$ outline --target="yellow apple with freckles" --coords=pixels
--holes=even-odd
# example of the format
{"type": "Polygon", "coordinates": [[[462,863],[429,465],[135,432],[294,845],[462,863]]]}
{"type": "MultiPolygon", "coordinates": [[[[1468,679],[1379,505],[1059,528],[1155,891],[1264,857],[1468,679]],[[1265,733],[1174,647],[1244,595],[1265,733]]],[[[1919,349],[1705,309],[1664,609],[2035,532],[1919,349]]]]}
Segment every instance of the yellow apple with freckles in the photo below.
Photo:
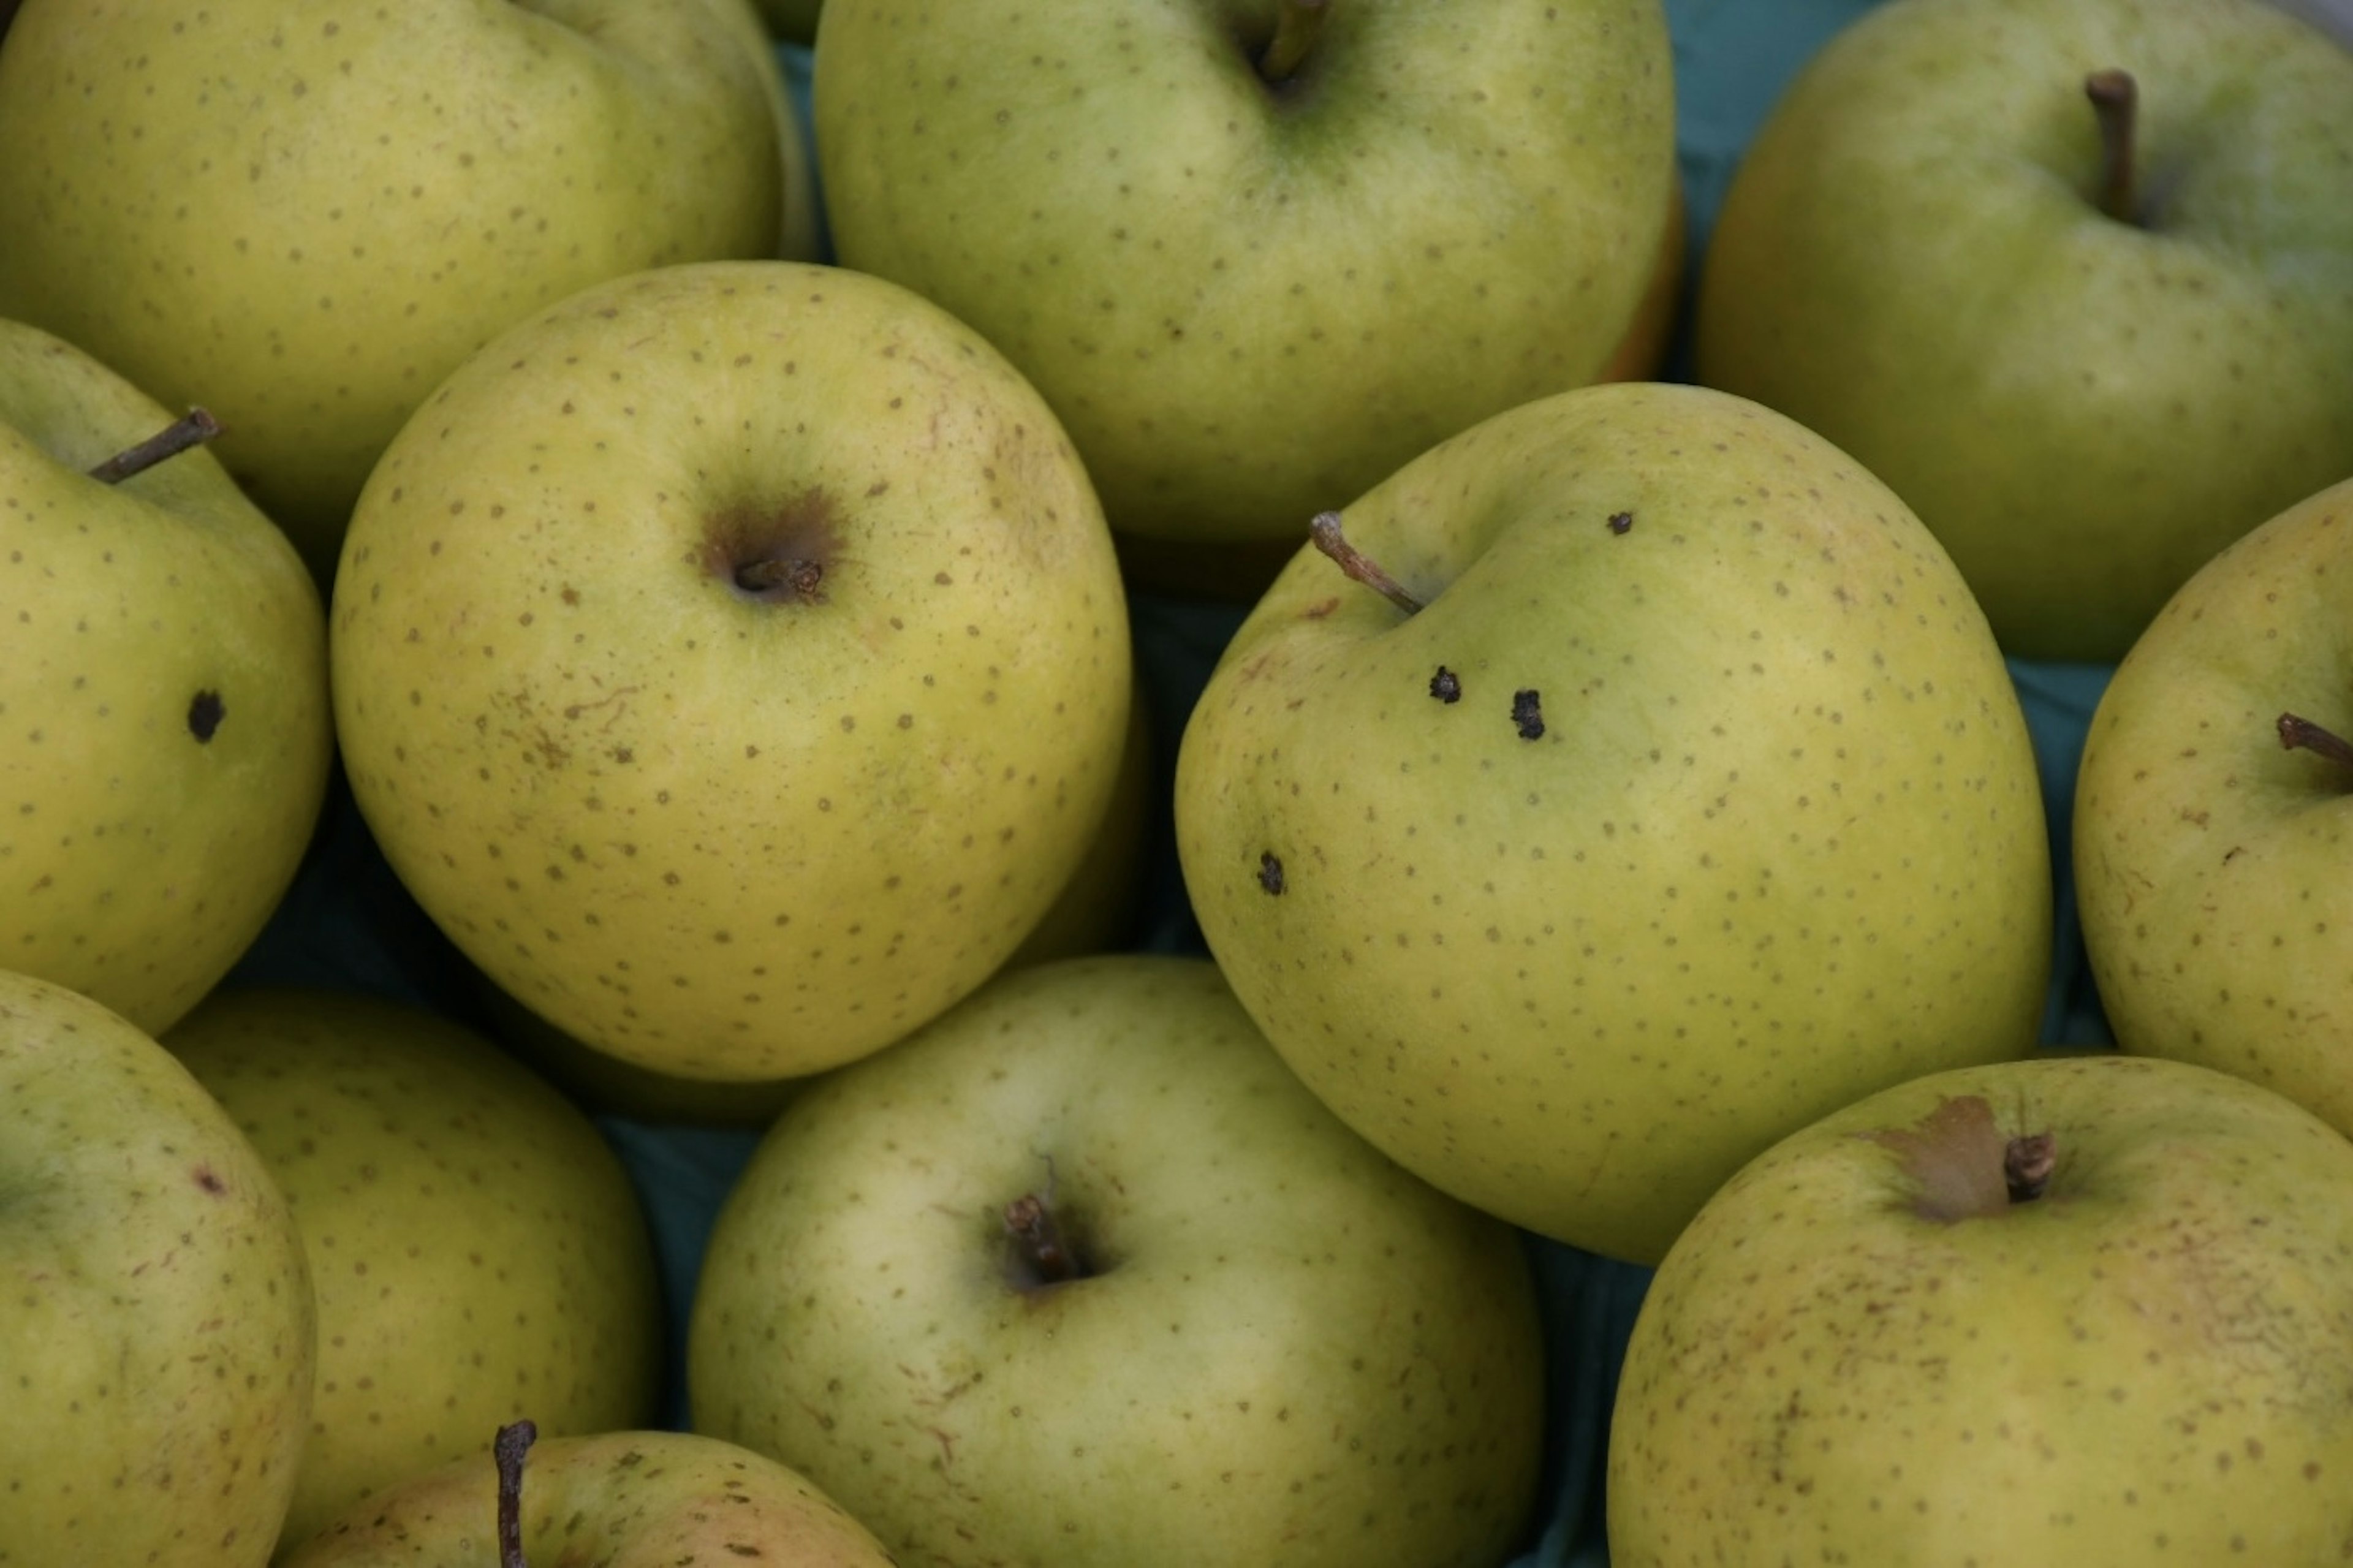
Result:
{"type": "Polygon", "coordinates": [[[973,331],[902,288],[840,268],[768,261],[661,268],[585,291],[491,342],[429,399],[385,453],[354,513],[332,604],[332,671],[343,752],[358,805],[400,880],[494,984],[580,1044],[675,1076],[744,1080],[797,1077],[846,1062],[896,1039],[970,991],[1015,952],[1071,880],[1113,801],[1134,684],[1125,600],[1107,529],[1084,470],[1039,395],[973,331]]]}

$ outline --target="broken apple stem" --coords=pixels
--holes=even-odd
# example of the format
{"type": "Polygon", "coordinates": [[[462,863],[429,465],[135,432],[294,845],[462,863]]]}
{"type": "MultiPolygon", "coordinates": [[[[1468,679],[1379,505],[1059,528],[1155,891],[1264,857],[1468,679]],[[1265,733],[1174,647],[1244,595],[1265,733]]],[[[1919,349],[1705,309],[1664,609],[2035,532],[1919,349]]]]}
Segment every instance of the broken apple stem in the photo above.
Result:
{"type": "Polygon", "coordinates": [[[2047,1131],[2011,1138],[2005,1146],[2004,1176],[2010,1200],[2013,1204],[2030,1202],[2043,1196],[2054,1168],[2056,1154],[2054,1135],[2047,1131]]]}
{"type": "Polygon", "coordinates": [[[88,476],[111,485],[117,483],[216,437],[222,429],[213,416],[201,407],[194,407],[185,416],[159,432],[87,469],[88,476]]]}
{"type": "Polygon", "coordinates": [[[1261,79],[1271,85],[1279,85],[1290,79],[1303,64],[1317,41],[1329,9],[1329,0],[1281,0],[1275,34],[1256,63],[1261,79]]]}
{"type": "Polygon", "coordinates": [[[1408,591],[1376,563],[1356,549],[1345,537],[1339,512],[1327,511],[1317,514],[1311,521],[1311,534],[1316,546],[1337,564],[1348,578],[1377,591],[1409,616],[1423,608],[1423,603],[1408,591]]]}
{"type": "Polygon", "coordinates": [[[2126,70],[2111,68],[2092,72],[2084,80],[2084,91],[2094,108],[2102,144],[2102,170],[2098,204],[2103,214],[2121,223],[2133,224],[2138,220],[2135,174],[2137,89],[2136,79],[2126,70]]]}
{"type": "Polygon", "coordinates": [[[522,1547],[521,1498],[524,1456],[538,1436],[534,1422],[524,1418],[499,1428],[492,1447],[498,1475],[496,1523],[500,1568],[527,1568],[522,1547]]]}
{"type": "Polygon", "coordinates": [[[2309,750],[2348,769],[2353,769],[2353,744],[2319,724],[2291,712],[2283,712],[2276,721],[2276,729],[2283,747],[2289,750],[2309,750]]]}
{"type": "Polygon", "coordinates": [[[1003,1214],[1004,1224],[1027,1278],[1040,1286],[1067,1283],[1087,1277],[1089,1271],[1076,1245],[1063,1231],[1051,1205],[1051,1170],[1046,1194],[1026,1194],[1007,1205],[1003,1214]]]}
{"type": "Polygon", "coordinates": [[[736,585],[746,593],[762,594],[784,588],[804,601],[814,602],[822,597],[823,564],[819,561],[794,558],[764,558],[744,563],[735,568],[733,575],[736,585]]]}

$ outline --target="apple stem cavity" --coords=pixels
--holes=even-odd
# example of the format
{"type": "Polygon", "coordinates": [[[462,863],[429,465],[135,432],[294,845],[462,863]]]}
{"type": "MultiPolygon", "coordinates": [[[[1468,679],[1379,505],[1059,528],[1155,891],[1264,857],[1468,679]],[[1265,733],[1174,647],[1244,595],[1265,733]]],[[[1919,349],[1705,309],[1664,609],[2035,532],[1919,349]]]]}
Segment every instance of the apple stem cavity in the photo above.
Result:
{"type": "Polygon", "coordinates": [[[1001,1219],[1013,1250],[1011,1279],[1016,1289],[1029,1293],[1090,1278],[1097,1272],[1077,1236],[1064,1226],[1064,1218],[1053,1206],[1055,1174],[1050,1156],[1040,1156],[1046,1163],[1047,1180],[1043,1193],[1027,1193],[1006,1205],[1001,1219]]]}
{"type": "Polygon", "coordinates": [[[2353,744],[2323,726],[2292,712],[2284,712],[2276,721],[2276,728],[2283,748],[2289,750],[2308,750],[2348,770],[2353,770],[2353,744]]]}
{"type": "Polygon", "coordinates": [[[493,1454],[498,1471],[497,1529],[500,1568],[527,1568],[522,1540],[521,1498],[524,1456],[538,1436],[534,1422],[524,1418],[499,1428],[493,1442],[493,1454]]]}
{"type": "Polygon", "coordinates": [[[2139,218],[2135,176],[2137,90],[2136,79],[2126,70],[2111,68],[2092,72],[2084,80],[2084,91],[2094,109],[2102,144],[2102,167],[2098,205],[2103,214],[2122,224],[2137,225],[2139,218]]]}
{"type": "Polygon", "coordinates": [[[157,433],[121,451],[86,470],[88,476],[108,485],[116,484],[220,435],[221,427],[214,416],[202,407],[192,407],[186,415],[157,433]]]}
{"type": "Polygon", "coordinates": [[[733,576],[736,586],[747,594],[765,598],[788,597],[807,604],[822,603],[825,597],[822,588],[824,571],[822,562],[808,559],[765,558],[742,563],[733,569],[733,576]]]}
{"type": "Polygon", "coordinates": [[[1293,79],[1313,51],[1331,6],[1328,0],[1281,0],[1275,33],[1255,64],[1261,79],[1271,86],[1280,86],[1293,79]]]}
{"type": "Polygon", "coordinates": [[[2044,1194],[2056,1163],[2055,1137],[2046,1131],[2010,1138],[2004,1151],[2004,1178],[2010,1203],[2018,1204],[2037,1200],[2044,1194]]]}
{"type": "Polygon", "coordinates": [[[1324,510],[1311,521],[1311,535],[1317,547],[1352,580],[1374,589],[1409,616],[1424,608],[1423,603],[1345,539],[1339,512],[1324,510]]]}

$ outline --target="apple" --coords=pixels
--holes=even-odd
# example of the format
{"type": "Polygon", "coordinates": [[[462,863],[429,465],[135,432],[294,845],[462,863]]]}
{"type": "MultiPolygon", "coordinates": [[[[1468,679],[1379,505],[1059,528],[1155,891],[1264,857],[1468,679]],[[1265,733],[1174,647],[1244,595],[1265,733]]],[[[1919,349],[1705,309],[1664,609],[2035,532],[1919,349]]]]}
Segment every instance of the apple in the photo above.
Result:
{"type": "Polygon", "coordinates": [[[0,574],[10,612],[0,618],[0,858],[8,896],[0,904],[0,962],[91,996],[149,1034],[168,1027],[223,977],[260,933],[295,877],[320,816],[333,753],[325,625],[319,594],[292,548],[200,444],[211,423],[176,416],[90,355],[40,330],[0,320],[0,574]]]}
{"type": "Polygon", "coordinates": [[[554,0],[526,5],[448,0],[389,6],[337,0],[292,13],[272,0],[218,0],[195,10],[170,0],[26,0],[0,52],[0,211],[12,215],[12,240],[0,249],[0,309],[72,340],[168,403],[203,402],[222,420],[221,458],[323,574],[367,470],[405,419],[446,374],[496,331],[589,283],[659,263],[774,254],[786,226],[784,188],[797,152],[783,145],[776,66],[743,0],[554,0]]]}
{"type": "Polygon", "coordinates": [[[1303,549],[1229,642],[1184,730],[1173,787],[1181,870],[1205,939],[1244,1005],[1301,1078],[1357,1132],[1439,1188],[1535,1232],[1621,1260],[1652,1264],[1714,1188],[1771,1142],[1864,1092],[1934,1068],[2015,1057],[2034,1047],[2052,958],[2051,858],[2035,762],[2016,693],[1983,617],[1945,553],[1895,495],[1832,446],[1768,408],[1697,386],[1622,383],[1530,402],[1432,448],[1318,528],[1330,552],[1303,549]]]}
{"type": "Polygon", "coordinates": [[[1516,402],[1597,379],[1668,300],[1656,279],[1681,258],[1669,35],[1659,0],[1493,0],[1441,6],[1183,0],[1071,10],[1001,0],[908,6],[892,0],[833,0],[820,14],[813,83],[816,139],[833,239],[842,263],[905,283],[975,326],[1032,379],[1065,423],[1122,536],[1237,552],[1299,541],[1309,516],[1353,497],[1427,446],[1516,402]]]}
{"type": "Polygon", "coordinates": [[[1039,395],[975,333],[901,286],[841,269],[769,261],[661,268],[588,289],[501,336],[449,379],[388,447],[354,511],[332,603],[332,668],[343,748],[357,805],[403,884],[491,982],[583,1045],[680,1077],[743,1080],[806,1076],[899,1038],[977,985],[1016,950],[1070,880],[1112,799],[1134,679],[1118,563],[1087,476],[1039,395]]]}
{"type": "Polygon", "coordinates": [[[0,1142],[0,1285],[8,1306],[0,1342],[0,1561],[13,1564],[152,1564],[158,1568],[259,1568],[268,1563],[292,1491],[312,1395],[315,1317],[301,1242],[285,1198],[231,1119],[155,1040],[97,1002],[40,978],[0,971],[0,1097],[9,1131],[0,1142]]]}
{"type": "Polygon", "coordinates": [[[2353,1067],[2345,1051],[2344,1021],[2353,1011],[2353,699],[2346,681],[2353,610],[2353,479],[2308,496],[2226,548],[2183,585],[2134,645],[2103,693],[2084,741],[2072,825],[2078,907],[2089,965],[2111,1029],[2125,1049],[2202,1064],[2267,1085],[2353,1136],[2353,1067]]]}
{"type": "Polygon", "coordinates": [[[535,1423],[498,1430],[490,1453],[448,1463],[408,1479],[366,1507],[356,1508],[290,1552],[278,1568],[413,1568],[420,1562],[456,1565],[596,1563],[598,1568],[675,1568],[678,1564],[761,1560],[804,1568],[890,1568],[891,1559],[864,1528],[798,1475],[764,1457],[691,1433],[632,1430],[536,1439],[535,1423]],[[512,1546],[514,1557],[493,1556],[493,1530],[501,1550],[512,1546]]]}
{"type": "Polygon", "coordinates": [[[219,990],[162,1038],[248,1137],[290,1207],[309,1259],[319,1322],[318,1388],[284,1532],[293,1542],[414,1473],[476,1449],[485,1432],[527,1413],[552,1433],[600,1432],[650,1421],[662,1370],[663,1310],[648,1225],[628,1173],[586,1113],[481,1035],[415,1005],[347,991],[261,986],[219,990]]]}
{"type": "Polygon", "coordinates": [[[1892,0],[1851,23],[1795,78],[1746,153],[1714,228],[1695,309],[1697,379],[1770,405],[1839,444],[1903,496],[1954,555],[2006,651],[2027,659],[2115,662],[2176,588],[2226,542],[2353,468],[2353,52],[2262,0],[1892,0]]]}
{"type": "Polygon", "coordinates": [[[1499,1563],[1530,1515],[1541,1436],[1542,1347],[1528,1264],[1519,1236],[1404,1173],[1330,1116],[1273,1055],[1207,960],[1127,952],[1060,961],[1006,973],[906,1041],[809,1084],[772,1126],[727,1198],[712,1232],[689,1324],[687,1372],[693,1429],[769,1454],[803,1473],[872,1529],[902,1563],[1499,1563]]]}
{"type": "Polygon", "coordinates": [[[1851,1563],[1960,1568],[1965,1564],[2314,1563],[2340,1557],[2353,1540],[2342,1481],[2353,1467],[2353,1143],[2275,1092],[2188,1064],[2112,1055],[2023,1061],[1935,1074],[1865,1098],[1780,1142],[1714,1195],[1660,1265],[1631,1332],[1611,1419],[1607,1485],[1609,1562],[1617,1568],[1729,1563],[1851,1563]]]}

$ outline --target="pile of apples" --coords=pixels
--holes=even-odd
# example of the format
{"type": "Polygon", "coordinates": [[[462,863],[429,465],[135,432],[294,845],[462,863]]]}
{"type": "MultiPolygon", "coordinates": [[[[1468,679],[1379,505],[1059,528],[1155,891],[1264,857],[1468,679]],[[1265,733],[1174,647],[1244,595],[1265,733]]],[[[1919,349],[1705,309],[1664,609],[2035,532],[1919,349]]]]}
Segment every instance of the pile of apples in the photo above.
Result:
{"type": "Polygon", "coordinates": [[[543,1],[18,1],[0,8],[0,1565],[800,1564],[2310,1563],[2353,1553],[2353,16],[2327,0],[1883,0],[1813,19],[1639,0],[543,1]],[[1693,85],[1779,30],[1748,124],[1693,85]]]}

